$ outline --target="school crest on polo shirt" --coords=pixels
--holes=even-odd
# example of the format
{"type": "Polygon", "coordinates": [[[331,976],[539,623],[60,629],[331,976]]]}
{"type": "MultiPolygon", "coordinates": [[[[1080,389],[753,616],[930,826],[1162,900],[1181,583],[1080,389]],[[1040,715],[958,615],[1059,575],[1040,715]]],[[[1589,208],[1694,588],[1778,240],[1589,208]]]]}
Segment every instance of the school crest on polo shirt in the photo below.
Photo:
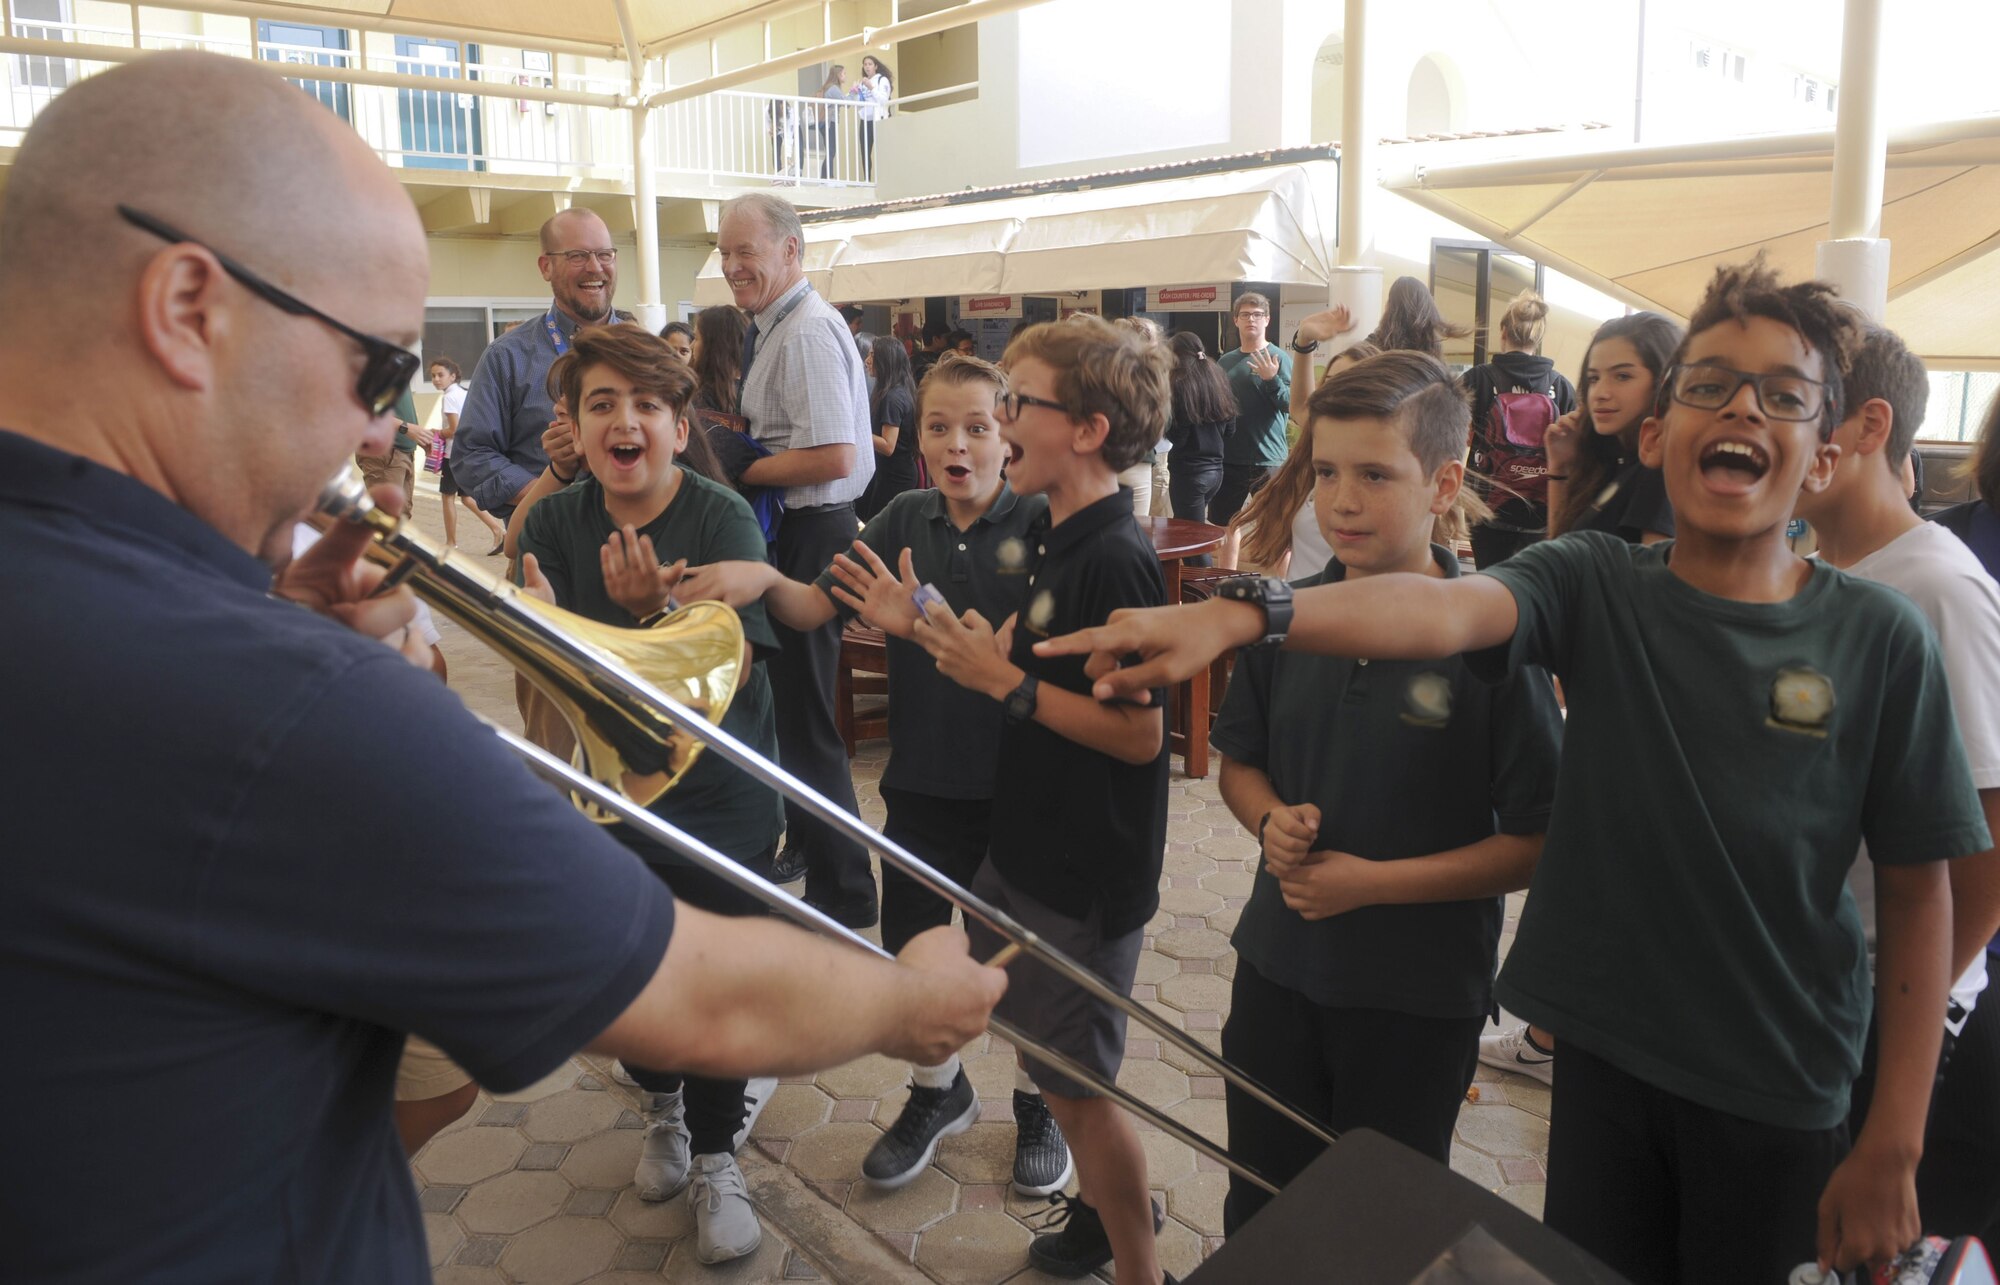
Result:
{"type": "Polygon", "coordinates": [[[1413,726],[1429,728],[1443,728],[1449,723],[1453,702],[1453,688],[1449,677],[1435,672],[1423,672],[1410,677],[1404,695],[1404,707],[1401,717],[1404,722],[1413,726]]]}
{"type": "Polygon", "coordinates": [[[1025,618],[1025,622],[1030,631],[1041,636],[1047,636],[1056,611],[1056,603],[1053,593],[1047,589],[1042,589],[1033,596],[1028,606],[1025,618]]]}
{"type": "Polygon", "coordinates": [[[995,556],[998,573],[1003,574],[1021,574],[1027,570],[1028,549],[1025,540],[1017,536],[1002,540],[996,545],[995,556]]]}
{"type": "Polygon", "coordinates": [[[1791,665],[1779,669],[1770,691],[1767,725],[1781,729],[1822,738],[1827,736],[1836,701],[1833,685],[1828,677],[1805,665],[1791,665]]]}

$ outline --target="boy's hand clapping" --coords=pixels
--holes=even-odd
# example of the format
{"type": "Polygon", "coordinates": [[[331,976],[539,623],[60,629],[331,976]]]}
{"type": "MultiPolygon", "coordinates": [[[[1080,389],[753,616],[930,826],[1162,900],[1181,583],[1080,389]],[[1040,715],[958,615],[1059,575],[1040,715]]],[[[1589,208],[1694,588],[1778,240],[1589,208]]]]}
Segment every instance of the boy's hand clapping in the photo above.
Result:
{"type": "Polygon", "coordinates": [[[559,477],[575,477],[584,462],[577,445],[574,426],[559,410],[557,419],[552,421],[542,436],[542,445],[550,465],[559,477]]]}
{"type": "Polygon", "coordinates": [[[526,552],[522,557],[522,586],[523,591],[550,605],[558,605],[552,586],[541,572],[536,555],[526,552]]]}
{"type": "Polygon", "coordinates": [[[901,639],[912,640],[919,615],[913,597],[921,586],[914,573],[911,549],[906,547],[901,551],[898,573],[892,573],[876,553],[859,539],[852,545],[859,560],[844,554],[836,555],[830,568],[839,584],[832,591],[836,600],[857,612],[869,625],[901,639]]]}
{"type": "Polygon", "coordinates": [[[967,611],[962,618],[954,618],[948,609],[938,607],[926,612],[913,626],[913,639],[931,655],[940,673],[970,690],[980,691],[996,700],[1003,700],[1023,681],[1024,673],[1008,659],[1007,647],[1011,642],[1014,619],[1011,615],[998,634],[977,611],[967,611]]]}
{"type": "Polygon", "coordinates": [[[659,564],[649,537],[638,533],[630,524],[613,533],[600,550],[601,568],[607,596],[637,619],[642,620],[662,610],[687,567],[685,558],[665,567],[659,564]]]}
{"type": "Polygon", "coordinates": [[[781,576],[769,563],[742,560],[720,562],[686,569],[676,588],[676,597],[685,602],[702,601],[720,601],[739,611],[762,598],[767,591],[781,576]]]}
{"type": "Polygon", "coordinates": [[[1263,858],[1268,871],[1281,879],[1312,858],[1311,848],[1317,837],[1322,815],[1317,805],[1306,803],[1275,808],[1271,812],[1262,830],[1263,858]]]}

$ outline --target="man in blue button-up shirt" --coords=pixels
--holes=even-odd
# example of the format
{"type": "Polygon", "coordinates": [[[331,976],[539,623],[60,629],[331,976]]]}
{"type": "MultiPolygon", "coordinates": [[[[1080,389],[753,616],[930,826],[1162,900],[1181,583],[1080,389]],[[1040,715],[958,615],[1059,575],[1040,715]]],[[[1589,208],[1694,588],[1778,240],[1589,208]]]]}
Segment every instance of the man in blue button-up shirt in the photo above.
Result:
{"type": "Polygon", "coordinates": [[[537,474],[549,465],[541,440],[555,415],[546,387],[548,371],[580,325],[606,324],[618,318],[612,307],[617,271],[617,253],[605,222],[591,209],[572,208],[551,218],[541,227],[538,268],[552,289],[552,304],[543,316],[525,321],[497,339],[481,358],[470,383],[455,442],[452,463],[454,478],[486,511],[504,520],[537,474]]]}

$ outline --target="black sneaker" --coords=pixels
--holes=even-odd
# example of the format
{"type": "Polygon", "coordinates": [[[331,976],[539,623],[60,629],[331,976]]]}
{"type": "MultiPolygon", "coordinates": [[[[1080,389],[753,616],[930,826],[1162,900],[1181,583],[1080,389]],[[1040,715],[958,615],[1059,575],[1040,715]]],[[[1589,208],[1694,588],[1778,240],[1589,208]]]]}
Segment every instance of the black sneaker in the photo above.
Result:
{"type": "Polygon", "coordinates": [[[845,927],[858,931],[863,931],[877,924],[879,917],[879,903],[872,897],[860,898],[839,902],[822,902],[807,895],[806,904],[820,911],[845,927]]]}
{"type": "MultiPolygon", "coordinates": [[[[1051,1210],[1039,1227],[1048,1233],[1034,1238],[1028,1250],[1031,1264],[1045,1273],[1062,1278],[1079,1278],[1111,1262],[1113,1253],[1098,1212],[1080,1198],[1058,1192],[1048,1196],[1051,1210]]],[[[1158,1201],[1151,1201],[1156,1235],[1164,1224],[1164,1212],[1158,1201]]]]}
{"type": "Polygon", "coordinates": [[[775,861],[768,881],[779,885],[794,882],[806,875],[808,862],[804,849],[797,845],[787,843],[775,861]]]}
{"type": "Polygon", "coordinates": [[[1065,1188],[1074,1172],[1070,1151],[1058,1125],[1041,1095],[1022,1092],[1018,1089],[1013,1092],[1013,1106],[1017,1135],[1012,1177],[1012,1189],[1026,1196],[1047,1196],[1065,1188]]]}
{"type": "Polygon", "coordinates": [[[966,1131],[977,1119],[980,1104],[962,1066],[950,1087],[942,1090],[912,1084],[909,1099],[891,1128],[872,1146],[862,1165],[862,1174],[871,1184],[889,1190],[909,1183],[929,1164],[943,1138],[966,1131]]]}

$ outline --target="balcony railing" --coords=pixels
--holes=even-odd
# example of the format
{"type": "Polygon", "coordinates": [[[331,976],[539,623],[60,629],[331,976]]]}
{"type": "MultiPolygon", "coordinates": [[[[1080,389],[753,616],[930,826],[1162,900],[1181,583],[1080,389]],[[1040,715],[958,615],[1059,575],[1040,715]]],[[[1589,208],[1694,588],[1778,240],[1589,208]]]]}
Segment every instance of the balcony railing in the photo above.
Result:
{"type": "MultiPolygon", "coordinates": [[[[510,86],[618,96],[629,91],[627,82],[462,59],[459,48],[440,42],[399,42],[395,55],[142,29],[135,44],[145,50],[191,49],[283,63],[292,82],[348,122],[392,167],[630,181],[632,171],[631,114],[614,108],[508,96],[510,86]],[[364,84],[312,75],[315,68],[430,78],[458,84],[436,90],[364,84]]],[[[657,173],[727,186],[850,187],[873,182],[863,147],[873,131],[872,105],[846,100],[725,91],[653,109],[650,138],[657,173]]],[[[14,38],[78,45],[76,58],[46,51],[5,56],[5,94],[0,96],[0,146],[13,144],[54,97],[79,80],[115,65],[114,59],[89,57],[94,47],[129,51],[135,43],[131,28],[16,20],[14,38]]]]}

